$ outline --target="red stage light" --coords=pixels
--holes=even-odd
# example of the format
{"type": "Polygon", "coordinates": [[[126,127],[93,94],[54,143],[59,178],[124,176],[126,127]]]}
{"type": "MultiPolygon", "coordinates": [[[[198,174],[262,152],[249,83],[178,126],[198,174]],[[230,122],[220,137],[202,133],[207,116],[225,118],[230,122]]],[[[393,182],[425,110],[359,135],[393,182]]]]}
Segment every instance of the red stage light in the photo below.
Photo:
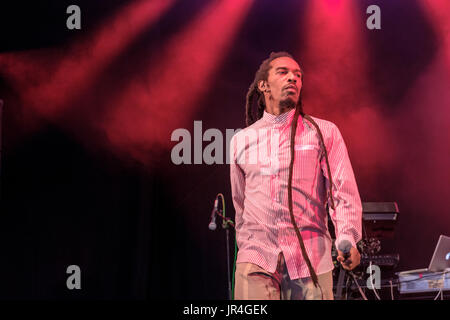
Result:
{"type": "Polygon", "coordinates": [[[335,122],[340,129],[348,146],[358,179],[374,186],[378,171],[391,164],[395,158],[395,149],[389,124],[380,112],[379,103],[376,97],[376,89],[370,84],[368,67],[370,56],[369,51],[362,33],[366,27],[365,18],[365,12],[360,10],[354,1],[343,0],[330,2],[318,1],[310,1],[301,29],[307,32],[303,46],[304,50],[299,54],[300,62],[304,66],[305,74],[304,80],[305,84],[304,103],[305,112],[335,122]]]}
{"type": "Polygon", "coordinates": [[[144,30],[154,23],[173,4],[174,0],[140,0],[123,7],[111,18],[106,20],[99,29],[88,38],[84,38],[64,50],[68,53],[61,56],[61,48],[36,50],[22,53],[9,53],[0,55],[0,64],[5,74],[16,87],[21,96],[23,104],[27,107],[32,108],[45,117],[52,118],[63,112],[69,103],[81,93],[92,86],[95,80],[108,65],[144,30]]]}
{"type": "Polygon", "coordinates": [[[209,90],[214,90],[211,85],[219,67],[229,51],[236,35],[250,7],[252,0],[225,0],[213,2],[203,9],[193,21],[169,40],[158,52],[152,60],[145,81],[141,79],[128,81],[128,87],[112,99],[114,108],[104,117],[102,125],[106,132],[112,145],[145,163],[152,160],[148,150],[157,145],[167,147],[171,145],[171,132],[177,128],[192,126],[193,114],[197,110],[200,99],[209,90]]]}

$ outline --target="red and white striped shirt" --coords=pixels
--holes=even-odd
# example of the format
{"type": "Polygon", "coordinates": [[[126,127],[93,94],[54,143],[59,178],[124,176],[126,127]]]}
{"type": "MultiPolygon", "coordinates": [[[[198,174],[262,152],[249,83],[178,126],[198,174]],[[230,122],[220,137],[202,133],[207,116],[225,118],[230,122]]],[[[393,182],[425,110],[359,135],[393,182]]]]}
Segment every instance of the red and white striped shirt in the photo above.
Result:
{"type": "MultiPolygon", "coordinates": [[[[269,272],[276,272],[278,253],[283,252],[290,278],[295,279],[310,276],[299,245],[290,217],[288,206],[288,180],[290,157],[290,127],[295,111],[294,109],[277,116],[264,112],[263,117],[250,126],[235,134],[230,143],[230,171],[232,198],[236,213],[235,218],[238,250],[237,263],[248,262],[256,264],[269,272]]],[[[334,268],[331,255],[332,240],[327,227],[328,219],[325,207],[328,184],[328,173],[325,158],[320,147],[320,138],[314,126],[300,116],[295,137],[295,159],[293,171],[292,189],[294,217],[302,235],[308,256],[316,273],[321,274],[328,272],[334,268]]],[[[330,209],[331,218],[335,227],[337,242],[348,239],[354,248],[361,238],[362,208],[359,193],[345,144],[338,128],[329,121],[313,118],[321,129],[328,155],[333,182],[333,196],[335,204],[335,210],[330,209]]]]}

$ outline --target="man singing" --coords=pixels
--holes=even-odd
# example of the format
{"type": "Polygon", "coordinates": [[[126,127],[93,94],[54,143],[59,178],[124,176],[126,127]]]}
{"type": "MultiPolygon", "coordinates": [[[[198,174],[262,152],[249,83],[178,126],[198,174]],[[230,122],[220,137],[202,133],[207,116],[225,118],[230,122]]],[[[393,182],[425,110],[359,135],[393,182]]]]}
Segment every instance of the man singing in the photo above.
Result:
{"type": "Polygon", "coordinates": [[[343,243],[352,244],[348,257],[338,249],[338,260],[346,270],[353,270],[360,262],[360,255],[355,245],[361,238],[362,208],[356,182],[345,144],[339,130],[333,123],[303,114],[301,99],[303,73],[298,63],[285,51],[272,54],[262,63],[248,92],[246,103],[246,119],[247,127],[233,136],[230,145],[230,171],[232,194],[236,215],[236,232],[238,251],[235,276],[235,299],[333,299],[332,271],[334,267],[331,254],[332,241],[327,225],[329,212],[336,231],[336,245],[343,243]],[[255,98],[257,103],[256,114],[253,109],[255,98]]]}

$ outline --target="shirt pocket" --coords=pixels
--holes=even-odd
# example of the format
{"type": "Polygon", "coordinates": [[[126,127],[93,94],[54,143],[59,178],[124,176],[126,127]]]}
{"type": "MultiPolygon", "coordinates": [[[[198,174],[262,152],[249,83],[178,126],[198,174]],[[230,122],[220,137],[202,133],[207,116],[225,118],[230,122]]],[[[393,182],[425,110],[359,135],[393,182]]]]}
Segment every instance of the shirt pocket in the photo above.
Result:
{"type": "Polygon", "coordinates": [[[296,183],[306,182],[307,183],[311,183],[317,178],[319,167],[320,147],[317,145],[304,144],[300,145],[294,145],[295,154],[295,158],[293,174],[293,181],[296,183]]]}

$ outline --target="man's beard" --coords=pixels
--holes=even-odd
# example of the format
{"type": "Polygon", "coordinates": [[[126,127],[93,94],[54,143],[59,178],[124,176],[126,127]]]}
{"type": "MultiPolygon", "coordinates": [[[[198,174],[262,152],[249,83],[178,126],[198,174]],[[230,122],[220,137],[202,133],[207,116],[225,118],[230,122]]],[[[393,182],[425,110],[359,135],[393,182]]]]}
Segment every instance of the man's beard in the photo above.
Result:
{"type": "Polygon", "coordinates": [[[279,103],[279,107],[285,109],[290,109],[295,108],[296,104],[296,102],[291,98],[289,97],[285,99],[280,101],[279,103]]]}

